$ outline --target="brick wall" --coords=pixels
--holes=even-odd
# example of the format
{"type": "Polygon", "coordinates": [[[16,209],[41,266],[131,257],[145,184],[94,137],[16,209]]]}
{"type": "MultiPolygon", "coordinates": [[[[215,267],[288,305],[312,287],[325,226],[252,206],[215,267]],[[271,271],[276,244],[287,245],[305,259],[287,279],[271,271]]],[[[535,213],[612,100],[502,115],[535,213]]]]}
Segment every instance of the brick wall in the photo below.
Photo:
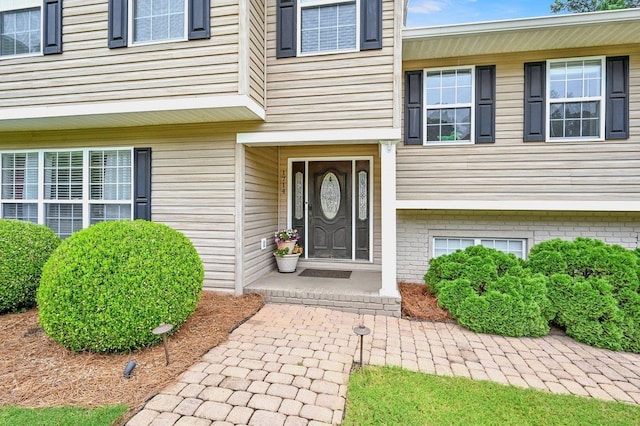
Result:
{"type": "Polygon", "coordinates": [[[527,250],[537,243],[556,238],[571,240],[580,236],[600,239],[608,243],[619,244],[627,248],[637,248],[640,235],[640,213],[565,212],[479,211],[411,210],[399,210],[397,216],[397,276],[399,281],[416,282],[423,282],[422,278],[428,267],[428,262],[432,255],[431,243],[434,237],[467,237],[522,238],[527,240],[527,250]]]}

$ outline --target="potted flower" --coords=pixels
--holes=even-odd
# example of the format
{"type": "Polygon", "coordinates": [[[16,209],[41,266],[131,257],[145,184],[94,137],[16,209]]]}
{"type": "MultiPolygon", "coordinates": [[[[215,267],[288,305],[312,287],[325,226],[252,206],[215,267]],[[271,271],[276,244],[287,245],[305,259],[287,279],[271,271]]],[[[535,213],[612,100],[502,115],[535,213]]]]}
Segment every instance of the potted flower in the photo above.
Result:
{"type": "Polygon", "coordinates": [[[289,248],[288,254],[292,254],[294,248],[296,244],[299,239],[299,235],[297,229],[284,229],[275,233],[275,241],[277,245],[278,250],[282,250],[285,248],[289,248]]]}
{"type": "Polygon", "coordinates": [[[298,260],[303,251],[302,247],[298,246],[297,243],[299,236],[297,229],[285,229],[275,233],[275,241],[277,245],[277,249],[274,254],[277,264],[279,272],[291,273],[296,271],[298,260]]]}

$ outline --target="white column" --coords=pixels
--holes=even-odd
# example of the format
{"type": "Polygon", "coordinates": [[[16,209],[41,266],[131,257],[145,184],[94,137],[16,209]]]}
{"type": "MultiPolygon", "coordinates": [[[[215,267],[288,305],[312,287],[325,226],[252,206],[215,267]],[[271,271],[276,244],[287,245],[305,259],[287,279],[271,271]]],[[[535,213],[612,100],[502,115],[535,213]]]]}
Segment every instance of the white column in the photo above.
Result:
{"type": "Polygon", "coordinates": [[[382,245],[381,249],[382,265],[382,283],[379,295],[387,297],[399,297],[396,275],[396,143],[399,141],[380,141],[381,178],[381,227],[382,245]]]}

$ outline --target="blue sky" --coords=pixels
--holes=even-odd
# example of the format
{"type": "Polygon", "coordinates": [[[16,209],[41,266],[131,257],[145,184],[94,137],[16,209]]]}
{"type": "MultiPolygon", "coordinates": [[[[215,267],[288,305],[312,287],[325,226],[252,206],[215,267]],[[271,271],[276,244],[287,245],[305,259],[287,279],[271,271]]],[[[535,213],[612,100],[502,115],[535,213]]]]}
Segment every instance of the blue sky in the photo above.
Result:
{"type": "Polygon", "coordinates": [[[531,17],[546,16],[551,15],[550,5],[554,0],[422,0],[409,0],[409,8],[407,18],[407,27],[413,27],[439,25],[496,20],[531,17]]]}

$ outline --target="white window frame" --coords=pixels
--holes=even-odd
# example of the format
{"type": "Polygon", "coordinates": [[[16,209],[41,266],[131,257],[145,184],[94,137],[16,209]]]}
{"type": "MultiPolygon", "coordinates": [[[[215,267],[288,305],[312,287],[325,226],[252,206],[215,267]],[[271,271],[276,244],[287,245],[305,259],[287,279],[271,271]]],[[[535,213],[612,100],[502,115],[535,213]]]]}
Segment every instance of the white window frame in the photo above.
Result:
{"type": "Polygon", "coordinates": [[[545,99],[546,103],[545,120],[546,142],[586,142],[605,141],[606,95],[606,56],[590,56],[588,57],[562,58],[546,60],[546,82],[545,99]],[[551,99],[551,64],[556,63],[563,63],[575,61],[588,61],[591,60],[599,60],[601,64],[601,75],[600,96],[596,97],[562,98],[551,99]],[[588,102],[591,101],[600,101],[600,120],[599,137],[551,137],[551,103],[588,102]]]}
{"type": "Polygon", "coordinates": [[[40,48],[39,52],[28,53],[12,55],[1,55],[0,60],[11,59],[32,56],[38,56],[43,55],[43,35],[44,29],[43,6],[42,0],[0,0],[0,16],[5,12],[15,12],[25,10],[38,8],[40,12],[40,48]]]}
{"type": "Polygon", "coordinates": [[[134,167],[134,154],[133,147],[94,147],[90,148],[70,148],[34,150],[6,150],[0,151],[0,160],[4,154],[15,154],[32,153],[34,152],[38,154],[38,191],[37,199],[31,200],[20,200],[6,199],[2,198],[2,169],[0,161],[0,218],[4,217],[4,204],[37,204],[38,217],[37,224],[46,225],[45,216],[45,206],[48,204],[77,204],[82,205],[83,212],[82,225],[83,230],[91,225],[90,208],[92,204],[99,204],[130,205],[131,215],[129,219],[133,219],[135,198],[134,193],[135,186],[134,177],[135,172],[134,167]],[[92,200],[90,192],[90,153],[104,151],[126,151],[129,150],[131,160],[130,169],[131,173],[130,178],[131,187],[129,200],[92,200]],[[83,171],[82,190],[82,199],[75,200],[71,199],[67,200],[45,199],[45,190],[44,186],[45,178],[45,153],[59,153],[61,152],[83,152],[83,160],[82,167],[83,171]]]}
{"type": "Polygon", "coordinates": [[[297,56],[311,56],[332,54],[341,53],[358,52],[360,49],[360,0],[310,0],[303,2],[299,0],[297,1],[296,22],[297,22],[296,35],[297,56]],[[356,13],[355,44],[354,49],[349,49],[333,50],[317,52],[312,52],[302,53],[302,23],[301,19],[302,9],[305,8],[323,6],[328,6],[343,3],[355,3],[356,13]]]}
{"type": "Polygon", "coordinates": [[[466,66],[444,67],[423,69],[424,82],[422,95],[424,100],[422,115],[423,115],[423,146],[454,145],[469,145],[475,143],[475,94],[476,88],[475,69],[475,65],[470,65],[466,66]],[[427,104],[427,72],[433,72],[452,71],[454,70],[470,70],[471,76],[471,98],[470,105],[458,103],[450,104],[427,104]],[[434,141],[427,141],[427,111],[430,107],[433,109],[451,109],[467,107],[470,107],[470,140],[434,141]]]}
{"type": "Polygon", "coordinates": [[[130,0],[128,3],[128,42],[129,46],[138,46],[159,44],[184,41],[188,41],[188,12],[189,2],[188,0],[184,0],[183,34],[182,38],[172,38],[160,40],[144,41],[135,41],[134,26],[134,20],[135,2],[138,0],[130,0]]]}
{"type": "MultiPolygon", "coordinates": [[[[4,155],[25,155],[25,157],[29,154],[34,154],[34,152],[16,151],[11,151],[9,152],[4,152],[0,153],[0,218],[4,218],[4,203],[11,204],[32,205],[36,206],[36,223],[38,223],[38,202],[40,191],[39,185],[40,183],[39,175],[40,171],[40,158],[37,152],[35,157],[36,165],[35,171],[37,175],[37,179],[35,183],[36,189],[35,198],[21,199],[5,199],[1,197],[4,191],[3,171],[2,164],[4,155]]],[[[25,173],[23,185],[26,187],[27,183],[27,174],[25,173]]],[[[13,171],[15,172],[15,167],[13,171]]]]}
{"type": "Polygon", "coordinates": [[[431,259],[435,258],[440,256],[436,256],[436,240],[474,240],[474,246],[482,245],[480,241],[484,240],[514,241],[522,242],[523,255],[522,255],[521,259],[525,260],[527,257],[527,238],[498,237],[480,237],[458,236],[434,236],[431,240],[432,245],[431,252],[431,259]]]}

